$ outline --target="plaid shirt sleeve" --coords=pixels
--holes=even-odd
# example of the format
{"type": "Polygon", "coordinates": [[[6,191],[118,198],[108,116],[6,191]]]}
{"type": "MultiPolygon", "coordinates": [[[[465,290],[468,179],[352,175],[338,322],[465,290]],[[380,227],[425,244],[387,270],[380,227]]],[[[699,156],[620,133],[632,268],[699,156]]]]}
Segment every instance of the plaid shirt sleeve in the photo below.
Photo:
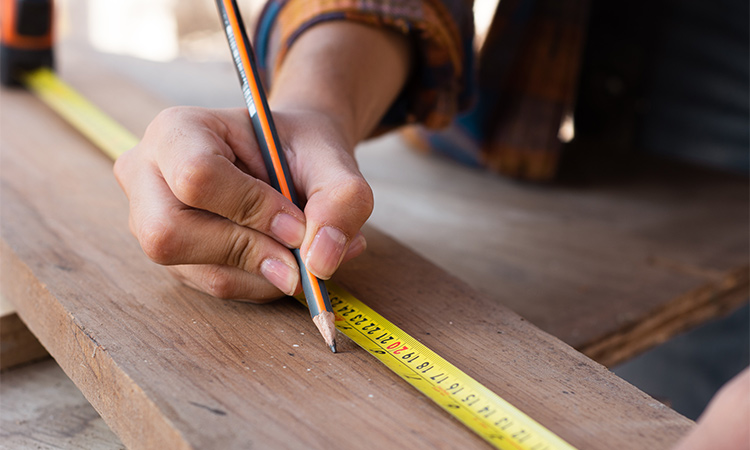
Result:
{"type": "Polygon", "coordinates": [[[408,84],[381,121],[380,132],[408,123],[420,123],[430,128],[446,127],[459,110],[465,109],[471,99],[474,31],[471,0],[269,0],[258,20],[254,40],[258,64],[265,78],[270,64],[277,68],[291,45],[303,32],[318,23],[334,20],[353,21],[392,29],[409,36],[415,43],[414,69],[408,84]],[[272,40],[279,43],[276,60],[271,62],[269,44],[272,40]]]}

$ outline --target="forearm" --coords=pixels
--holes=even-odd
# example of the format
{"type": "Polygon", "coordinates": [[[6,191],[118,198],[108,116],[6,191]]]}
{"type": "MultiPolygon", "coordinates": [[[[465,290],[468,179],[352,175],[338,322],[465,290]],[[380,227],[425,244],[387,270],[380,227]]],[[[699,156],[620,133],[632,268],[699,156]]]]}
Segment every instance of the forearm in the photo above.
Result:
{"type": "Polygon", "coordinates": [[[360,141],[368,136],[403,88],[409,76],[411,49],[408,37],[387,29],[340,21],[333,21],[318,25],[304,32],[289,50],[280,68],[274,77],[269,101],[273,109],[316,111],[328,115],[339,123],[351,150],[360,141]]]}

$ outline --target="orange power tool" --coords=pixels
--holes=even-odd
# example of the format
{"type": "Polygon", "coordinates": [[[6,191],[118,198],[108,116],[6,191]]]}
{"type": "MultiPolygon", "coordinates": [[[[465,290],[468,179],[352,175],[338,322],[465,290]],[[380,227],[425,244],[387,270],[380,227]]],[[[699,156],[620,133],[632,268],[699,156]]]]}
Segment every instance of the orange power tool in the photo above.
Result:
{"type": "Polygon", "coordinates": [[[24,72],[44,67],[53,68],[54,64],[52,31],[53,25],[53,0],[0,0],[1,4],[0,27],[0,83],[7,86],[14,85],[21,85],[20,74],[24,72]]]}

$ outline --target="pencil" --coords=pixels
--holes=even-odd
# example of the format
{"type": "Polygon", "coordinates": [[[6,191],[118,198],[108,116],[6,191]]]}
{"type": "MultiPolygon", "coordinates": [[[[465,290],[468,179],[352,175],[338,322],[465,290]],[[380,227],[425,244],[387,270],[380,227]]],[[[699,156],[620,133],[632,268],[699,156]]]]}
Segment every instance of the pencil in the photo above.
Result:
{"type": "MultiPolygon", "coordinates": [[[[272,186],[296,205],[301,208],[282,149],[267,100],[262,87],[252,49],[235,0],[216,0],[223,24],[254,130],[272,186]]],[[[302,260],[299,249],[294,249],[293,252],[299,267],[306,301],[313,321],[332,352],[336,353],[334,316],[325,283],[307,270],[302,260]]]]}

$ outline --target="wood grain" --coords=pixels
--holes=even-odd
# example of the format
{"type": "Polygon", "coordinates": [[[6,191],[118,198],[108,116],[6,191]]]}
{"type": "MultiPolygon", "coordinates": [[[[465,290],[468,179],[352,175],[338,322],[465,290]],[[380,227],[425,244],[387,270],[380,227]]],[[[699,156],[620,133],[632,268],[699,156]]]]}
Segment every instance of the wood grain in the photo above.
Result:
{"type": "Polygon", "coordinates": [[[750,191],[747,178],[645,159],[638,167],[617,176],[600,175],[584,184],[548,186],[521,184],[437,158],[415,154],[394,136],[362,146],[357,153],[363,172],[375,191],[375,210],[370,222],[485,294],[509,307],[536,325],[607,366],[614,366],[692,327],[733,310],[750,296],[747,274],[749,261],[750,191]]]}
{"type": "MultiPolygon", "coordinates": [[[[750,295],[747,280],[734,274],[747,272],[750,243],[746,230],[750,224],[747,206],[750,200],[747,178],[646,161],[629,176],[612,177],[604,173],[583,186],[526,186],[442,160],[417,155],[398,138],[390,137],[363,145],[358,151],[360,167],[375,191],[376,207],[370,222],[472,286],[504,304],[544,330],[610,367],[626,360],[684,330],[728,311],[750,295]]],[[[125,89],[131,101],[120,102],[122,77],[113,74],[112,69],[135,73],[136,61],[127,58],[97,57],[69,40],[58,51],[61,72],[98,105],[109,105],[108,112],[130,129],[140,134],[153,116],[170,103],[142,87],[125,89]]],[[[166,83],[193,86],[197,71],[218,101],[237,100],[236,77],[229,59],[225,65],[206,63],[168,72],[166,83]]],[[[154,76],[154,67],[140,67],[154,76]]]]}
{"type": "Polygon", "coordinates": [[[107,450],[124,449],[123,445],[73,383],[52,359],[47,360],[20,367],[1,375],[0,392],[2,403],[0,410],[0,447],[7,449],[56,449],[107,450]]]}
{"type": "MultiPolygon", "coordinates": [[[[483,448],[485,444],[358,348],[342,345],[341,354],[333,356],[320,341],[306,311],[291,299],[261,306],[216,300],[177,284],[164,269],[149,262],[127,230],[127,204],[111,173],[111,162],[33,98],[22,92],[3,91],[0,203],[3,218],[0,274],[2,291],[68,375],[128,448],[349,448],[366,444],[386,448],[483,448]]],[[[376,230],[368,228],[369,252],[339,272],[337,280],[370,306],[571,443],[582,448],[668,448],[691,426],[691,422],[623,381],[552,336],[546,334],[495,301],[479,293],[376,230]]],[[[118,102],[129,102],[134,98],[121,91],[118,102]]],[[[148,121],[150,112],[144,108],[141,115],[148,121]]]]}
{"type": "MultiPolygon", "coordinates": [[[[735,274],[749,271],[750,185],[745,177],[645,159],[632,168],[614,175],[595,166],[585,182],[574,185],[540,185],[522,184],[438,158],[418,154],[395,135],[361,145],[357,152],[359,165],[375,193],[375,210],[369,222],[477,289],[505,305],[549,333],[611,367],[630,358],[678,333],[734,309],[743,295],[750,298],[748,280],[735,274]],[[640,323],[647,320],[653,333],[638,332],[640,323]]],[[[130,60],[118,62],[108,57],[109,73],[92,63],[91,55],[63,54],[60,62],[72,61],[68,77],[99,105],[118,105],[118,100],[100,79],[112,80],[111,68],[135,72],[130,60]],[[89,68],[85,74],[75,68],[76,59],[89,68]]],[[[201,72],[198,65],[168,72],[168,77],[148,87],[157,93],[165,83],[192,86],[197,72],[219,102],[235,98],[239,106],[236,75],[229,58],[223,66],[216,62],[201,72]]],[[[109,111],[135,131],[143,129],[154,112],[168,103],[156,101],[140,87],[132,94],[142,110],[130,104],[109,111]]],[[[599,145],[597,150],[604,155],[610,150],[599,145]]]]}

